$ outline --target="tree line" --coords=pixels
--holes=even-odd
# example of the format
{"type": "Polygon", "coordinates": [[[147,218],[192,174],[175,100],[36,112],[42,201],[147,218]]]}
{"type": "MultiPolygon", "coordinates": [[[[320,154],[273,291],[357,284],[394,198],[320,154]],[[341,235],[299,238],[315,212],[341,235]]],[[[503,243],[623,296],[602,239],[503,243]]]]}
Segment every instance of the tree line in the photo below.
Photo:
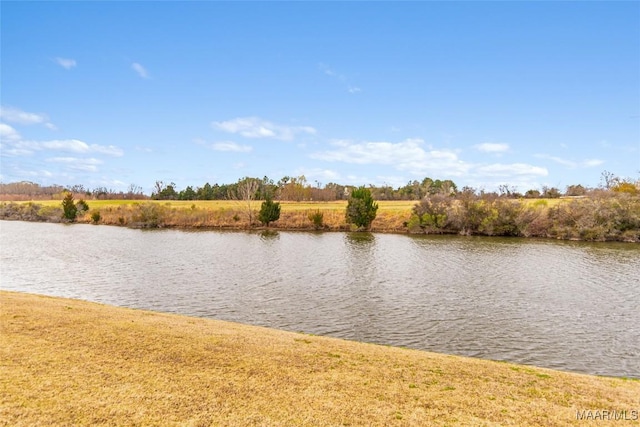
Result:
{"type": "Polygon", "coordinates": [[[66,193],[71,193],[78,197],[96,200],[142,200],[149,197],[145,195],[142,186],[134,184],[130,184],[126,190],[116,190],[101,186],[92,189],[80,184],[69,186],[56,185],[58,184],[45,186],[28,181],[20,181],[22,182],[4,183],[0,183],[0,196],[2,200],[42,200],[61,199],[65,197],[66,193]]]}
{"type": "MultiPolygon", "coordinates": [[[[317,181],[309,182],[305,176],[285,176],[276,181],[266,176],[262,178],[252,177],[244,177],[231,184],[207,183],[199,187],[190,185],[180,190],[174,182],[155,181],[151,195],[146,195],[140,185],[130,184],[126,190],[115,190],[104,187],[88,188],[82,185],[75,185],[68,187],[58,185],[44,186],[32,182],[0,183],[0,197],[6,200],[62,199],[67,191],[78,197],[97,200],[102,199],[122,199],[143,200],[149,198],[157,200],[236,200],[246,198],[241,194],[248,186],[254,189],[253,199],[264,200],[269,197],[275,200],[298,201],[326,201],[347,200],[356,186],[340,184],[333,182],[324,185],[317,181]]],[[[601,175],[600,185],[595,189],[576,184],[566,186],[564,191],[556,187],[547,186],[537,189],[530,189],[521,194],[516,187],[506,184],[499,185],[496,191],[487,191],[466,186],[461,188],[453,181],[448,179],[444,180],[426,177],[420,181],[413,180],[404,185],[395,188],[389,185],[367,185],[374,200],[419,200],[436,195],[453,196],[472,193],[480,196],[510,198],[542,198],[581,197],[603,189],[634,194],[638,191],[638,181],[621,178],[605,170],[601,175]]]]}
{"type": "MultiPolygon", "coordinates": [[[[235,200],[244,198],[239,194],[248,186],[255,188],[254,199],[264,200],[268,197],[278,200],[295,201],[326,201],[347,200],[358,186],[343,185],[332,182],[323,186],[320,182],[309,183],[304,175],[297,177],[286,176],[276,182],[266,176],[262,178],[245,177],[232,184],[212,184],[206,183],[200,187],[188,186],[180,191],[173,182],[167,184],[162,181],[156,181],[150,198],[158,200],[235,200]]],[[[368,184],[368,188],[374,200],[420,200],[434,195],[455,196],[472,193],[482,197],[523,198],[551,198],[584,196],[603,189],[634,194],[638,191],[639,182],[618,177],[605,170],[601,177],[601,185],[595,189],[578,184],[568,185],[563,192],[556,187],[544,186],[539,189],[530,189],[521,194],[516,187],[505,184],[499,185],[497,191],[487,191],[466,186],[461,188],[452,180],[443,180],[426,177],[420,181],[416,180],[410,181],[405,185],[394,188],[388,185],[377,186],[368,184]]]]}

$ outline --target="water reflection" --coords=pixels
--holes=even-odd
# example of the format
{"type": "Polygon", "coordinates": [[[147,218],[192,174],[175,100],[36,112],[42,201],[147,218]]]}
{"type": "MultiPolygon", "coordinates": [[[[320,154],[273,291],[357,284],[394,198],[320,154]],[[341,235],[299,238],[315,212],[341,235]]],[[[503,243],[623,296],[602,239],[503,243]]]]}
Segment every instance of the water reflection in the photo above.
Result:
{"type": "Polygon", "coordinates": [[[345,241],[350,245],[357,247],[366,246],[370,246],[375,243],[375,235],[369,232],[351,232],[344,234],[345,241]]]}
{"type": "Polygon", "coordinates": [[[261,240],[267,242],[271,242],[280,238],[280,235],[278,231],[272,230],[264,230],[260,232],[260,236],[261,240]]]}
{"type": "Polygon", "coordinates": [[[0,288],[90,300],[111,304],[187,314],[392,345],[399,345],[440,352],[497,359],[597,374],[640,377],[640,316],[638,306],[640,267],[640,245],[619,245],[509,239],[473,238],[454,236],[411,236],[359,233],[216,232],[144,231],[110,227],[0,222],[0,288]],[[73,252],[59,242],[74,241],[73,252]]]}

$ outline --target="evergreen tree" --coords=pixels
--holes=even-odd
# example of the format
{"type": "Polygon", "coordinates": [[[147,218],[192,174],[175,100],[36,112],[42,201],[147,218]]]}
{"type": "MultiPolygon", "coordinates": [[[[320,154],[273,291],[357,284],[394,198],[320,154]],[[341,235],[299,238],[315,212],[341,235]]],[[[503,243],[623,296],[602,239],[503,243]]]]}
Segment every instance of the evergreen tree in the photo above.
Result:
{"type": "Polygon", "coordinates": [[[359,228],[369,229],[372,222],[376,216],[378,205],[374,200],[369,189],[364,187],[360,187],[353,190],[348,200],[346,211],[346,221],[350,224],[354,224],[359,228]]]}
{"type": "Polygon", "coordinates": [[[280,216],[280,203],[272,201],[271,197],[267,197],[265,201],[262,203],[258,218],[262,224],[268,227],[270,222],[277,221],[280,216]]]}
{"type": "Polygon", "coordinates": [[[74,221],[76,218],[78,209],[74,202],[73,194],[70,192],[66,192],[65,196],[62,202],[63,214],[64,218],[70,221],[74,221]]]}

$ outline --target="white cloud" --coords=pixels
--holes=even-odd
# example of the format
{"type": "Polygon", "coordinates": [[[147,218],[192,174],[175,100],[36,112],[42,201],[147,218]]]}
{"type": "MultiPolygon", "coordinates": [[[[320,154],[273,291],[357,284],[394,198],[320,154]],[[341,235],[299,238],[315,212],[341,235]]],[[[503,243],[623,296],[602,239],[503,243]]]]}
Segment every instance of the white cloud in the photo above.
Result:
{"type": "Polygon", "coordinates": [[[522,163],[502,164],[495,164],[480,166],[475,169],[475,172],[482,176],[501,177],[525,175],[538,176],[547,176],[549,171],[545,168],[522,163]]]}
{"type": "Polygon", "coordinates": [[[139,76],[146,79],[150,77],[146,69],[141,64],[137,63],[132,63],[131,67],[139,76]]]}
{"type": "Polygon", "coordinates": [[[39,170],[23,170],[15,167],[13,173],[18,176],[38,178],[42,177],[49,178],[54,176],[55,175],[51,172],[43,169],[39,170]]]}
{"type": "Polygon", "coordinates": [[[241,145],[234,142],[225,141],[223,142],[218,142],[211,145],[212,149],[216,151],[231,152],[252,152],[253,147],[245,145],[241,145]]]}
{"type": "Polygon", "coordinates": [[[73,164],[69,165],[69,169],[86,172],[98,172],[98,170],[97,166],[87,164],[79,163],[77,164],[73,164]]]}
{"type": "Polygon", "coordinates": [[[4,120],[4,121],[23,125],[42,124],[50,129],[55,130],[56,126],[49,122],[49,119],[46,114],[26,112],[16,108],[3,106],[0,106],[0,119],[4,120]]]}
{"type": "Polygon", "coordinates": [[[572,169],[579,168],[585,168],[598,166],[603,164],[605,161],[598,159],[587,159],[580,162],[571,160],[569,160],[558,157],[545,154],[537,154],[533,157],[535,157],[543,159],[547,159],[572,169]]]}
{"type": "Polygon", "coordinates": [[[337,79],[341,81],[346,81],[346,77],[343,75],[336,72],[327,65],[323,63],[319,63],[319,67],[323,72],[326,75],[337,79]]]}
{"type": "Polygon", "coordinates": [[[324,183],[335,182],[341,179],[341,174],[336,171],[330,169],[314,168],[299,168],[293,175],[300,176],[304,175],[307,179],[308,182],[312,183],[317,180],[324,183]]]}
{"type": "Polygon", "coordinates": [[[16,157],[28,155],[32,154],[34,152],[31,150],[18,147],[8,148],[2,147],[2,156],[7,156],[16,157]]]}
{"type": "Polygon", "coordinates": [[[320,153],[311,154],[313,158],[330,161],[334,161],[359,164],[393,164],[404,163],[415,157],[423,157],[425,152],[421,146],[424,141],[417,139],[408,139],[400,143],[382,142],[365,142],[357,143],[347,140],[335,140],[331,143],[337,149],[320,153]]]}
{"type": "Polygon", "coordinates": [[[53,140],[34,143],[43,149],[46,149],[79,153],[86,153],[93,152],[115,156],[122,156],[123,152],[121,149],[112,145],[105,146],[94,144],[90,145],[82,141],[75,139],[70,139],[66,140],[53,140]]]}
{"type": "Polygon", "coordinates": [[[407,177],[398,175],[379,175],[374,178],[376,179],[371,180],[371,183],[378,186],[389,186],[393,188],[398,188],[403,186],[407,184],[407,177]]]}
{"type": "Polygon", "coordinates": [[[123,150],[112,145],[106,146],[95,144],[88,144],[82,141],[76,139],[60,140],[35,141],[15,139],[6,141],[9,148],[5,150],[5,146],[2,151],[14,155],[29,155],[36,151],[50,150],[54,151],[65,152],[78,153],[82,154],[87,153],[99,153],[118,157],[123,155],[123,150]]]}
{"type": "Polygon", "coordinates": [[[473,147],[479,151],[490,153],[503,153],[509,150],[509,145],[505,143],[481,143],[483,144],[478,144],[473,147]]]}
{"type": "Polygon", "coordinates": [[[559,164],[567,167],[571,169],[575,169],[578,165],[576,162],[569,160],[561,158],[562,157],[551,156],[547,154],[535,154],[534,157],[536,157],[540,159],[545,159],[550,160],[559,164]]]}
{"type": "MultiPolygon", "coordinates": [[[[347,140],[332,141],[332,149],[311,154],[311,158],[334,162],[340,162],[361,165],[376,165],[387,166],[403,173],[408,173],[413,177],[418,178],[427,176],[453,179],[462,178],[473,180],[484,185],[489,184],[493,185],[496,178],[500,178],[515,183],[531,182],[534,178],[548,176],[548,170],[543,167],[521,163],[504,164],[500,163],[488,164],[476,164],[460,159],[456,150],[446,149],[438,149],[428,146],[420,139],[408,139],[397,143],[387,142],[355,142],[347,140]]],[[[406,183],[406,175],[397,176],[380,174],[375,178],[378,184],[386,183],[396,187],[406,183]]],[[[360,177],[346,177],[346,182],[352,181],[369,182],[360,177]]]]}
{"type": "Polygon", "coordinates": [[[55,158],[50,158],[45,160],[48,162],[64,164],[65,170],[71,170],[87,172],[98,172],[98,168],[97,165],[101,163],[100,161],[94,162],[90,161],[93,159],[86,159],[66,157],[59,157],[55,158]]]}
{"type": "Polygon", "coordinates": [[[6,124],[2,123],[0,123],[0,140],[7,142],[15,141],[19,141],[21,138],[20,134],[13,128],[10,126],[6,124]]]}
{"type": "Polygon", "coordinates": [[[304,126],[294,126],[278,125],[263,119],[256,117],[245,117],[219,122],[213,122],[212,125],[215,129],[234,134],[238,134],[247,138],[268,138],[286,141],[293,140],[296,135],[301,134],[315,134],[316,130],[312,127],[304,126]]]}
{"type": "Polygon", "coordinates": [[[351,94],[355,94],[361,92],[361,88],[353,85],[349,83],[349,79],[344,75],[337,72],[327,65],[321,62],[319,65],[320,70],[326,75],[342,83],[343,84],[347,84],[346,90],[351,94]]]}
{"type": "Polygon", "coordinates": [[[87,159],[71,157],[52,157],[45,160],[49,162],[60,163],[65,163],[69,164],[76,163],[83,163],[89,165],[98,165],[104,163],[100,160],[95,158],[87,158],[87,159]]]}
{"type": "Polygon", "coordinates": [[[112,156],[119,157],[123,156],[124,152],[121,148],[112,145],[104,146],[95,144],[91,144],[89,147],[89,151],[108,155],[112,156]]]}
{"type": "Polygon", "coordinates": [[[545,154],[537,154],[533,157],[544,159],[547,159],[572,169],[577,167],[577,163],[573,161],[564,159],[559,157],[547,155],[545,154]]]}
{"type": "Polygon", "coordinates": [[[56,57],[55,62],[62,67],[68,70],[72,68],[76,67],[77,64],[75,60],[66,58],[56,57]]]}
{"type": "Polygon", "coordinates": [[[340,184],[345,185],[352,185],[359,186],[363,184],[364,183],[368,183],[372,181],[368,178],[370,177],[361,176],[353,174],[349,174],[342,180],[341,180],[340,184]]]}
{"type": "Polygon", "coordinates": [[[399,170],[407,171],[415,175],[428,174],[438,175],[445,174],[449,176],[461,176],[470,170],[471,165],[458,159],[456,151],[444,149],[438,150],[431,149],[425,150],[424,141],[420,139],[408,139],[399,143],[383,142],[363,142],[357,143],[346,140],[338,140],[331,143],[336,149],[311,154],[312,158],[329,161],[366,165],[369,164],[390,165],[399,170]]]}
{"type": "MultiPolygon", "coordinates": [[[[97,155],[121,156],[125,153],[121,149],[112,145],[89,144],[77,139],[60,139],[39,141],[23,139],[17,131],[7,124],[0,123],[1,155],[8,161],[2,166],[6,170],[10,170],[12,179],[20,179],[24,177],[48,179],[54,177],[59,180],[73,181],[77,179],[75,172],[95,173],[103,162],[97,155]],[[55,173],[41,167],[42,162],[55,165],[55,173]],[[11,160],[19,157],[28,157],[28,159],[19,159],[21,163],[11,163],[11,160]],[[93,155],[97,157],[85,157],[76,155],[93,155]],[[23,167],[29,165],[28,170],[23,167]]],[[[20,111],[9,109],[8,116],[24,123],[36,123],[39,122],[30,115],[14,114],[20,111]]]]}
{"type": "Polygon", "coordinates": [[[89,180],[88,181],[90,185],[94,186],[112,188],[128,188],[132,183],[127,183],[117,179],[113,179],[103,175],[99,177],[94,177],[89,180]]]}
{"type": "Polygon", "coordinates": [[[604,161],[599,159],[588,159],[584,161],[583,160],[582,165],[585,167],[593,167],[601,165],[605,162],[604,161]]]}

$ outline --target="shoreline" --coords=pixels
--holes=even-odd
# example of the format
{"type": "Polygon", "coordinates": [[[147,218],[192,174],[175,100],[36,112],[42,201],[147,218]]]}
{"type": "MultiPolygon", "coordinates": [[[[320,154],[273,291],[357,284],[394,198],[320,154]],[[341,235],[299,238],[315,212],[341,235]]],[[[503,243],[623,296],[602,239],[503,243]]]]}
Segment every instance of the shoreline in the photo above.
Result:
{"type": "Polygon", "coordinates": [[[569,242],[639,244],[640,240],[633,240],[629,239],[621,240],[616,239],[598,240],[584,239],[572,237],[518,236],[474,234],[464,234],[451,232],[421,233],[412,232],[404,228],[398,229],[377,228],[373,226],[368,230],[355,230],[345,226],[334,228],[328,228],[317,229],[313,227],[279,227],[275,224],[269,227],[263,226],[222,225],[218,226],[202,225],[186,225],[164,224],[152,227],[125,225],[114,223],[106,223],[94,224],[88,220],[82,220],[73,222],[40,220],[31,220],[7,218],[0,218],[0,221],[15,221],[37,223],[72,225],[76,224],[100,226],[107,226],[137,230],[167,230],[213,232],[219,231],[228,232],[291,232],[314,233],[356,233],[389,234],[411,236],[450,237],[488,238],[515,239],[524,239],[534,241],[552,241],[569,242]]]}
{"type": "Polygon", "coordinates": [[[208,319],[111,306],[78,300],[0,290],[0,344],[0,424],[17,425],[91,424],[244,425],[447,425],[509,424],[528,425],[597,425],[602,419],[579,418],[589,411],[625,411],[629,418],[640,409],[640,380],[593,376],[522,365],[356,342],[208,319]]]}
{"type": "Polygon", "coordinates": [[[74,221],[63,220],[61,205],[57,201],[33,202],[0,202],[0,219],[35,222],[76,223],[119,226],[137,229],[152,229],[159,228],[191,230],[278,231],[343,232],[362,231],[410,235],[444,235],[530,238],[571,241],[640,243],[640,198],[612,197],[603,200],[580,199],[562,200],[558,199],[525,201],[508,199],[474,200],[466,209],[459,200],[448,200],[442,214],[430,213],[429,208],[412,202],[378,202],[380,207],[376,217],[368,230],[358,229],[346,223],[345,214],[346,203],[328,202],[282,202],[280,218],[267,226],[256,224],[258,201],[249,209],[231,201],[109,201],[91,201],[88,209],[81,212],[74,221]]]}
{"type": "Polygon", "coordinates": [[[412,233],[406,230],[378,230],[374,228],[369,230],[333,229],[323,229],[319,230],[312,227],[284,228],[257,226],[250,227],[234,226],[195,226],[163,225],[155,227],[136,227],[127,225],[111,224],[93,224],[89,221],[63,222],[28,220],[0,218],[0,221],[10,221],[49,224],[60,224],[69,226],[80,225],[100,226],[132,229],[130,230],[154,231],[171,230],[189,232],[226,232],[267,233],[271,232],[276,233],[280,232],[295,233],[346,233],[371,234],[400,235],[417,237],[468,238],[506,239],[504,240],[523,239],[527,241],[548,242],[611,244],[638,244],[640,241],[622,240],[588,240],[576,238],[543,237],[537,236],[505,236],[501,235],[491,236],[476,234],[442,233],[412,233]]]}

